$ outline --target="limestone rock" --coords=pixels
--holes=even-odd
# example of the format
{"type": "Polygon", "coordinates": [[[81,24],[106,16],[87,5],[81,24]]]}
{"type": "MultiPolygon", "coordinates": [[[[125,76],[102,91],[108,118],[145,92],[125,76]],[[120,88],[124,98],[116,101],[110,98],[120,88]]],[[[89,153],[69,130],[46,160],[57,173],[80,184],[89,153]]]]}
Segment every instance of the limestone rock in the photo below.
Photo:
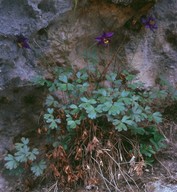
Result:
{"type": "Polygon", "coordinates": [[[34,68],[36,62],[36,58],[40,56],[42,51],[39,51],[39,46],[44,46],[47,40],[42,37],[42,44],[40,38],[39,40],[37,35],[41,29],[45,28],[53,21],[64,13],[72,8],[71,0],[50,0],[52,1],[44,0],[20,0],[16,1],[10,0],[1,0],[0,3],[0,59],[0,71],[1,75],[0,84],[0,88],[4,89],[12,79],[16,78],[20,78],[20,83],[25,84],[24,80],[29,81],[31,78],[39,73],[40,69],[34,68]],[[17,44],[16,35],[23,35],[29,39],[29,43],[31,47],[31,50],[21,49],[17,44]]]}
{"type": "Polygon", "coordinates": [[[176,41],[177,35],[176,30],[177,32],[177,16],[176,12],[177,2],[173,0],[168,1],[162,0],[156,3],[153,9],[148,13],[155,17],[157,22],[158,28],[154,33],[146,29],[138,35],[131,35],[131,40],[126,46],[126,53],[129,64],[140,71],[139,78],[141,80],[148,86],[154,86],[156,81],[160,76],[166,79],[170,82],[175,86],[177,86],[177,56],[176,58],[177,50],[176,41]]]}
{"type": "MultiPolygon", "coordinates": [[[[94,56],[96,63],[101,62],[103,69],[104,61],[96,60],[101,55],[105,59],[109,59],[116,53],[112,66],[115,71],[125,68],[130,68],[139,72],[138,79],[144,82],[146,86],[155,86],[158,78],[162,76],[168,80],[175,86],[177,85],[177,16],[176,12],[177,0],[162,0],[156,1],[147,0],[148,6],[139,3],[143,0],[134,0],[127,6],[120,6],[109,1],[103,0],[94,0],[86,1],[74,11],[66,12],[72,9],[72,0],[0,0],[0,93],[0,110],[1,114],[0,121],[1,142],[0,151],[0,155],[6,151],[5,147],[11,149],[14,136],[26,129],[30,130],[38,126],[37,118],[39,117],[42,104],[31,103],[29,107],[23,102],[25,98],[32,95],[42,102],[43,92],[29,85],[29,81],[35,76],[41,74],[50,76],[54,66],[75,66],[79,68],[86,66],[90,66],[91,62],[87,58],[83,57],[87,50],[92,50],[92,56],[94,56]],[[126,28],[125,25],[128,21],[138,20],[142,14],[149,14],[156,18],[158,28],[154,33],[148,29],[131,30],[131,28],[126,28]],[[109,48],[109,54],[103,48],[96,45],[95,38],[100,35],[104,31],[113,31],[114,35],[109,48]],[[21,34],[28,38],[31,49],[25,49],[18,46],[17,40],[16,36],[21,34]],[[15,91],[18,86],[19,93],[15,91]]],[[[0,188],[5,180],[0,177],[0,188]]],[[[3,191],[8,191],[4,187],[3,191]]]]}

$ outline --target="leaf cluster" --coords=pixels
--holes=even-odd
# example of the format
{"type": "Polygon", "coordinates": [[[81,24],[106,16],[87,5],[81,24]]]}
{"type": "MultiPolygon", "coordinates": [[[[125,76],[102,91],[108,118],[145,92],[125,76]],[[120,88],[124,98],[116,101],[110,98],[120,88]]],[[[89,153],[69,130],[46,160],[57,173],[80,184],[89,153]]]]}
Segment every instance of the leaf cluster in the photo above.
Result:
{"type": "MultiPolygon", "coordinates": [[[[165,139],[159,133],[156,127],[156,125],[162,122],[162,117],[161,113],[153,109],[155,99],[160,98],[166,98],[167,93],[160,90],[159,91],[154,98],[154,90],[145,90],[142,83],[137,82],[133,83],[134,76],[125,71],[120,75],[124,75],[125,79],[123,80],[115,73],[106,74],[104,81],[111,86],[103,86],[101,82],[94,83],[89,81],[89,73],[85,68],[75,73],[67,70],[57,69],[58,77],[52,82],[48,82],[46,83],[49,87],[50,92],[55,91],[62,92],[62,95],[67,95],[66,99],[60,98],[55,99],[51,94],[48,95],[46,103],[48,113],[52,108],[52,112],[62,110],[65,115],[65,120],[55,119],[53,115],[45,114],[44,118],[47,124],[49,124],[49,128],[58,129],[59,125],[62,126],[62,122],[66,122],[67,134],[80,127],[85,122],[91,120],[94,124],[100,121],[106,121],[112,129],[112,127],[119,132],[129,132],[133,135],[136,135],[142,143],[140,145],[140,149],[145,156],[150,157],[158,151],[164,146],[161,142],[165,139]],[[63,103],[65,99],[65,105],[61,105],[58,103],[63,103]],[[149,133],[152,127],[153,127],[153,132],[149,133]],[[51,126],[51,121],[53,122],[53,126],[51,126]],[[148,137],[148,139],[143,139],[148,137]]],[[[64,146],[68,145],[62,141],[58,142],[64,146]]],[[[103,125],[102,129],[104,129],[103,125]]],[[[67,136],[63,138],[69,137],[67,136]]]]}
{"type": "MultiPolygon", "coordinates": [[[[76,71],[66,68],[57,68],[55,71],[55,78],[48,80],[42,78],[38,79],[39,85],[47,86],[49,93],[45,102],[46,113],[43,115],[46,129],[44,132],[46,145],[51,147],[43,153],[40,152],[41,156],[37,158],[39,155],[39,150],[35,148],[30,150],[28,139],[22,138],[20,143],[16,143],[14,155],[8,154],[5,158],[6,164],[6,168],[11,170],[17,168],[21,163],[28,164],[32,172],[37,176],[42,175],[46,169],[51,171],[54,176],[60,179],[66,183],[72,183],[85,178],[89,171],[85,169],[85,166],[91,166],[90,164],[95,158],[96,162],[101,160],[105,165],[109,166],[110,155],[114,156],[116,162],[129,161],[128,157],[132,154],[137,163],[146,161],[150,164],[153,160],[153,156],[164,146],[164,138],[158,131],[158,124],[162,122],[162,116],[160,111],[156,110],[155,104],[158,100],[165,99],[169,94],[163,90],[146,90],[142,83],[134,81],[135,76],[124,70],[121,74],[111,73],[101,76],[105,78],[98,81],[98,77],[101,77],[98,70],[95,75],[86,68],[76,71]],[[104,149],[108,149],[111,153],[105,153],[104,149]]],[[[107,166],[103,169],[107,172],[107,166]]],[[[138,173],[143,172],[141,168],[138,173]]]]}
{"type": "Polygon", "coordinates": [[[21,139],[21,143],[15,143],[15,151],[17,151],[13,154],[15,155],[9,154],[5,157],[6,164],[5,162],[5,167],[10,170],[15,169],[17,169],[20,164],[20,163],[24,163],[26,165],[30,165],[31,169],[35,176],[37,176],[41,175],[46,167],[45,162],[43,161],[38,162],[40,163],[31,163],[36,160],[38,153],[39,155],[39,150],[36,148],[30,149],[29,144],[29,139],[27,138],[22,137],[21,139]]]}

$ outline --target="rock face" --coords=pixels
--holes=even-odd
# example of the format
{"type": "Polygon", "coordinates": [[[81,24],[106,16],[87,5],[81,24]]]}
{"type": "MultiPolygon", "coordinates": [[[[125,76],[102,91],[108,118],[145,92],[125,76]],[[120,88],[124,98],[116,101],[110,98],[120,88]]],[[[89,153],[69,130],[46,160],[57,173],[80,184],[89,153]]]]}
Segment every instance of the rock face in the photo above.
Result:
{"type": "MultiPolygon", "coordinates": [[[[40,33],[57,18],[61,16],[66,12],[72,8],[71,0],[27,0],[23,1],[23,0],[16,1],[10,0],[0,0],[0,78],[0,115],[1,113],[0,122],[0,138],[1,142],[0,147],[0,168],[2,171],[3,167],[2,160],[8,149],[13,149],[14,138],[21,133],[29,130],[33,130],[38,127],[39,119],[43,103],[44,91],[30,84],[31,79],[45,71],[45,67],[43,68],[37,66],[37,61],[40,56],[42,56],[43,51],[47,45],[46,33],[40,33]],[[17,43],[17,35],[22,35],[29,39],[29,44],[31,49],[20,48],[17,43]]],[[[16,189],[8,187],[8,182],[4,177],[3,178],[0,171],[0,192],[16,191],[16,189]]]]}
{"type": "Polygon", "coordinates": [[[155,44],[153,47],[155,60],[155,64],[157,63],[158,70],[160,69],[161,73],[169,79],[173,84],[177,84],[177,59],[176,55],[177,51],[177,12],[176,14],[177,1],[172,0],[168,1],[162,0],[163,1],[159,1],[155,7],[154,13],[157,17],[159,21],[159,28],[157,36],[156,34],[155,44]]]}
{"type": "MultiPolygon", "coordinates": [[[[42,29],[48,26],[52,21],[60,16],[64,13],[72,8],[71,0],[59,0],[55,1],[37,0],[24,0],[26,1],[21,0],[17,1],[9,0],[0,0],[0,19],[1,17],[0,26],[0,69],[1,73],[0,86],[2,90],[10,80],[15,78],[19,78],[21,83],[25,80],[30,80],[32,76],[33,76],[39,73],[39,69],[34,69],[36,61],[37,53],[40,54],[42,53],[38,51],[40,44],[40,39],[37,38],[37,34],[42,29]],[[24,50],[20,48],[17,44],[16,40],[16,36],[21,34],[28,38],[29,38],[29,43],[32,49],[33,50],[24,50]]],[[[18,82],[16,85],[20,84],[18,82]]]]}
{"type": "Polygon", "coordinates": [[[152,87],[155,83],[155,80],[160,76],[165,78],[169,81],[175,86],[177,82],[177,59],[176,55],[177,51],[176,41],[177,35],[176,30],[177,32],[177,16],[176,12],[177,2],[174,0],[168,1],[162,0],[157,2],[149,14],[153,15],[157,20],[158,28],[156,32],[154,33],[146,29],[142,34],[142,32],[136,36],[131,36],[132,40],[126,46],[126,51],[128,60],[131,65],[140,71],[139,78],[148,85],[152,87]]]}
{"type": "Polygon", "coordinates": [[[115,33],[112,48],[113,50],[118,49],[121,43],[121,50],[118,54],[121,56],[117,59],[125,65],[136,69],[140,71],[139,78],[148,86],[153,86],[155,83],[155,79],[162,75],[166,77],[175,85],[177,80],[176,73],[176,17],[175,7],[177,6],[175,0],[167,1],[159,1],[150,9],[155,1],[147,0],[145,4],[141,4],[139,0],[129,1],[128,5],[123,1],[116,1],[118,4],[103,1],[91,1],[91,3],[83,3],[83,7],[76,9],[75,13],[71,12],[67,15],[63,16],[63,14],[72,8],[71,0],[64,1],[62,0],[55,1],[37,0],[36,1],[28,0],[24,1],[0,0],[0,14],[1,18],[0,29],[0,71],[1,75],[0,82],[0,88],[3,89],[13,82],[13,85],[26,84],[32,77],[44,72],[48,66],[54,63],[60,66],[65,65],[74,65],[83,66],[87,64],[83,61],[83,50],[93,46],[95,42],[94,38],[104,31],[114,31],[115,33]],[[143,14],[151,14],[156,18],[158,25],[158,29],[154,33],[148,29],[135,32],[125,28],[124,24],[132,18],[136,19],[143,14]],[[16,36],[21,34],[28,38],[31,49],[23,49],[18,46],[16,36]]]}
{"type": "MultiPolygon", "coordinates": [[[[78,7],[75,11],[71,11],[72,7],[72,0],[0,0],[0,99],[0,109],[1,115],[0,120],[0,137],[1,143],[0,152],[0,156],[5,153],[5,148],[11,149],[13,138],[26,129],[29,130],[37,127],[38,122],[37,118],[40,114],[42,103],[38,104],[34,102],[27,106],[24,101],[34,97],[42,101],[43,96],[43,91],[31,85],[31,80],[34,76],[41,75],[49,75],[54,66],[74,66],[81,68],[91,64],[89,60],[85,56],[86,52],[97,60],[101,53],[104,57],[103,60],[108,60],[116,53],[114,58],[112,67],[116,70],[127,68],[138,71],[138,78],[145,83],[146,86],[154,86],[158,78],[162,76],[168,80],[175,86],[177,85],[177,16],[176,12],[177,4],[177,0],[161,0],[157,1],[149,0],[145,0],[143,5],[142,0],[125,1],[87,0],[80,1],[82,6],[78,7]],[[137,30],[133,30],[126,27],[126,23],[133,20],[137,21],[141,15],[146,15],[147,13],[155,17],[159,28],[154,32],[144,28],[137,30]],[[113,31],[114,35],[109,48],[109,54],[105,48],[96,46],[95,37],[100,35],[104,31],[113,31]],[[28,38],[31,49],[20,48],[17,41],[18,34],[28,38]]],[[[1,183],[4,179],[0,177],[0,186],[4,186],[1,183]]]]}
{"type": "Polygon", "coordinates": [[[52,21],[60,15],[71,9],[71,1],[69,0],[63,1],[65,0],[59,0],[57,1],[53,0],[49,1],[45,0],[24,0],[26,1],[20,0],[16,2],[12,0],[1,0],[0,5],[0,12],[1,20],[0,22],[1,26],[0,30],[0,34],[6,36],[12,36],[21,34],[28,35],[32,35],[30,34],[35,33],[39,30],[44,27],[47,27],[51,21],[52,21]]]}

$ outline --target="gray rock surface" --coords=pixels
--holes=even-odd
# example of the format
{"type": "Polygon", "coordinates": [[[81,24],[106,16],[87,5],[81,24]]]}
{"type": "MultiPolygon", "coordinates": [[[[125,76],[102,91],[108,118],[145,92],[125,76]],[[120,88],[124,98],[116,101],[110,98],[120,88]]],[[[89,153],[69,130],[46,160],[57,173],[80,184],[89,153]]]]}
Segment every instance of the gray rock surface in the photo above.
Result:
{"type": "Polygon", "coordinates": [[[51,1],[43,0],[24,0],[26,1],[20,0],[16,1],[10,0],[1,0],[0,5],[0,15],[1,19],[0,24],[0,35],[8,36],[12,36],[22,34],[26,36],[27,35],[32,35],[30,34],[35,33],[39,30],[44,27],[47,27],[51,21],[52,21],[60,15],[71,9],[71,0],[49,0],[51,1]]]}
{"type": "Polygon", "coordinates": [[[154,33],[148,29],[142,32],[137,36],[131,36],[131,41],[127,44],[126,49],[126,53],[128,61],[131,65],[140,71],[139,77],[147,86],[151,86],[155,85],[156,78],[160,76],[164,77],[169,81],[175,86],[177,86],[177,39],[177,14],[176,10],[177,6],[177,1],[173,0],[165,1],[167,0],[161,0],[156,3],[154,7],[149,14],[156,18],[158,28],[155,33],[154,33]]]}
{"type": "Polygon", "coordinates": [[[43,50],[40,48],[43,47],[44,48],[47,43],[46,37],[39,35],[41,29],[43,29],[50,25],[54,20],[72,8],[71,0],[50,0],[52,1],[44,0],[20,0],[16,1],[10,0],[1,0],[0,3],[0,60],[0,71],[1,75],[0,82],[0,88],[3,89],[13,79],[19,78],[19,82],[15,85],[24,84],[28,81],[34,76],[38,74],[43,70],[33,66],[36,66],[36,60],[39,56],[43,50]],[[22,35],[29,39],[29,44],[32,50],[20,48],[17,44],[17,35],[22,35]],[[41,39],[43,43],[40,45],[41,39]]]}
{"type": "Polygon", "coordinates": [[[150,192],[176,192],[177,190],[177,185],[170,184],[164,183],[161,181],[160,180],[150,183],[148,183],[147,191],[150,192]]]}
{"type": "MultiPolygon", "coordinates": [[[[14,137],[26,130],[30,130],[37,128],[38,124],[38,119],[42,106],[43,92],[30,84],[32,78],[40,74],[49,74],[53,67],[58,66],[65,66],[72,65],[80,68],[89,64],[83,58],[83,51],[91,47],[95,46],[95,38],[104,31],[110,30],[115,32],[114,39],[110,48],[111,54],[115,49],[120,48],[115,65],[119,68],[119,65],[130,67],[139,71],[138,78],[148,86],[154,86],[158,78],[162,76],[169,80],[175,87],[177,83],[177,0],[159,0],[155,5],[149,14],[153,15],[156,19],[158,24],[158,28],[154,33],[148,29],[143,29],[138,32],[127,31],[124,27],[124,23],[137,13],[130,6],[124,7],[120,7],[114,3],[104,4],[98,7],[93,5],[89,8],[85,1],[85,8],[77,9],[76,13],[68,12],[72,7],[72,0],[0,0],[0,97],[0,138],[1,142],[0,151],[0,155],[1,159],[7,148],[12,150],[14,137]],[[16,36],[22,34],[29,39],[30,50],[18,47],[16,36]],[[27,103],[25,102],[32,97],[37,98],[37,102],[27,103]],[[122,41],[126,35],[126,42],[122,41]]],[[[157,183],[155,192],[169,190],[174,191],[177,189],[170,185],[165,187],[157,183]]],[[[8,183],[0,174],[0,191],[9,191],[6,188],[8,183]]]]}
{"type": "Polygon", "coordinates": [[[13,149],[14,138],[22,132],[36,129],[38,127],[39,119],[43,103],[43,98],[44,90],[38,89],[30,83],[31,79],[45,71],[45,67],[42,68],[37,66],[37,61],[39,57],[41,57],[47,44],[47,35],[45,32],[45,28],[49,26],[57,17],[62,18],[63,14],[72,8],[72,0],[20,0],[16,1],[12,0],[1,0],[0,3],[0,74],[0,139],[1,142],[0,147],[0,192],[16,191],[15,187],[9,187],[9,182],[11,183],[12,180],[8,182],[2,175],[3,166],[2,161],[8,149],[13,149]],[[22,35],[29,39],[29,44],[31,49],[20,48],[17,43],[17,35],[22,35]],[[40,34],[42,30],[44,33],[40,34]]]}
{"type": "MultiPolygon", "coordinates": [[[[64,18],[63,14],[72,8],[71,0],[64,1],[62,0],[55,1],[39,0],[34,1],[30,0],[23,1],[1,0],[0,5],[0,15],[1,19],[0,28],[0,88],[2,89],[10,83],[11,79],[17,85],[27,83],[32,77],[44,72],[47,65],[37,65],[38,63],[51,62],[61,64],[84,66],[85,64],[82,57],[83,53],[83,49],[93,45],[95,36],[99,35],[102,31],[111,28],[116,34],[116,47],[120,44],[123,37],[120,31],[120,29],[129,18],[135,14],[129,7],[122,8],[116,7],[112,4],[107,10],[105,5],[99,7],[100,14],[96,8],[88,8],[84,13],[79,16],[72,13],[64,18]],[[22,34],[29,39],[29,43],[32,49],[22,49],[17,45],[16,36],[22,34]],[[84,35],[88,36],[87,43],[84,44],[84,35]]],[[[177,61],[176,54],[177,51],[176,42],[177,35],[176,28],[177,17],[176,12],[177,2],[174,0],[168,1],[162,0],[157,2],[149,14],[153,15],[157,19],[158,30],[154,33],[148,29],[142,30],[138,33],[128,33],[129,41],[125,43],[124,55],[125,64],[134,68],[140,71],[139,78],[148,86],[154,86],[156,79],[160,76],[164,76],[175,85],[177,81],[177,69],[176,65],[177,61]]],[[[79,8],[76,13],[80,11],[79,8]]]]}

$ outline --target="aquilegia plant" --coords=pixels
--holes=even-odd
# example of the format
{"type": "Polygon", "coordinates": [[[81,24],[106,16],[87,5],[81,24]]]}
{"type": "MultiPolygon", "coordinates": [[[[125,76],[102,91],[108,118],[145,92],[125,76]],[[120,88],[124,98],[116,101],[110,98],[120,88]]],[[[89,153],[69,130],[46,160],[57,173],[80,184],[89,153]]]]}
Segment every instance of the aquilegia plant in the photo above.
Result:
{"type": "Polygon", "coordinates": [[[102,35],[95,38],[98,43],[98,45],[108,46],[110,43],[111,39],[114,34],[113,32],[103,32],[103,34],[102,35]]]}
{"type": "Polygon", "coordinates": [[[28,38],[27,38],[22,35],[18,35],[16,40],[19,47],[23,48],[30,49],[30,46],[28,42],[28,38]]]}
{"type": "MultiPolygon", "coordinates": [[[[36,84],[48,87],[48,95],[45,102],[45,114],[43,115],[44,125],[38,129],[38,133],[45,139],[39,144],[39,148],[30,148],[28,138],[21,138],[21,143],[16,143],[14,154],[8,154],[5,158],[6,163],[5,165],[7,169],[16,169],[22,164],[27,167],[37,176],[44,174],[50,174],[61,181],[63,185],[76,183],[78,181],[85,181],[89,178],[95,185],[101,176],[110,186],[113,179],[117,182],[118,174],[126,179],[129,172],[134,172],[138,175],[142,174],[144,165],[153,162],[153,155],[157,153],[164,145],[164,137],[159,132],[157,128],[158,124],[162,122],[162,116],[160,112],[155,110],[155,104],[159,98],[163,95],[163,99],[167,97],[167,92],[155,91],[161,94],[154,94],[154,90],[146,90],[141,83],[132,81],[136,77],[126,71],[116,72],[108,72],[103,75],[97,66],[94,65],[91,72],[91,67],[81,69],[77,71],[70,68],[56,68],[53,79],[49,80],[43,78],[39,78],[36,84]],[[93,70],[94,66],[97,69],[93,70]]],[[[98,45],[108,46],[114,34],[113,32],[105,32],[96,38],[98,45]]],[[[152,30],[156,28],[152,18],[142,22],[152,30]]],[[[24,37],[19,40],[23,47],[28,48],[27,40],[24,37]]]]}
{"type": "MultiPolygon", "coordinates": [[[[106,161],[110,162],[108,157],[103,150],[110,147],[110,155],[114,155],[115,161],[119,162],[122,161],[116,154],[114,150],[120,150],[123,158],[127,159],[129,153],[133,155],[137,162],[144,160],[152,159],[154,154],[162,147],[164,138],[158,131],[156,127],[162,120],[161,112],[155,111],[151,108],[154,104],[151,98],[152,91],[142,91],[136,88],[143,86],[140,83],[131,83],[133,76],[124,71],[120,76],[114,72],[106,75],[104,79],[113,86],[104,87],[101,82],[95,84],[89,81],[89,72],[86,68],[76,72],[66,69],[58,68],[56,71],[56,79],[50,80],[40,79],[41,85],[48,85],[49,93],[46,100],[46,112],[43,116],[47,126],[44,137],[48,137],[47,147],[51,145],[50,150],[43,151],[38,158],[40,152],[36,149],[31,150],[28,146],[29,140],[23,138],[22,143],[16,144],[16,151],[14,155],[9,155],[4,159],[8,162],[4,165],[9,169],[13,169],[18,167],[20,163],[28,163],[33,173],[37,176],[43,173],[44,169],[49,169],[53,174],[59,178],[64,174],[67,182],[71,183],[85,178],[87,172],[83,166],[89,165],[89,158],[101,161],[105,164],[104,170],[106,171],[106,161]],[[123,75],[126,81],[120,79],[123,75]],[[58,94],[58,100],[53,94],[58,94]],[[120,149],[120,145],[125,147],[120,149]],[[104,153],[104,159],[101,158],[104,153]],[[38,163],[35,163],[36,158],[38,163]]],[[[43,132],[41,128],[40,134],[43,132]]]]}
{"type": "Polygon", "coordinates": [[[146,27],[144,28],[149,28],[150,30],[154,32],[158,27],[157,28],[157,24],[155,18],[154,18],[151,16],[142,16],[141,19],[141,23],[146,27]]]}

